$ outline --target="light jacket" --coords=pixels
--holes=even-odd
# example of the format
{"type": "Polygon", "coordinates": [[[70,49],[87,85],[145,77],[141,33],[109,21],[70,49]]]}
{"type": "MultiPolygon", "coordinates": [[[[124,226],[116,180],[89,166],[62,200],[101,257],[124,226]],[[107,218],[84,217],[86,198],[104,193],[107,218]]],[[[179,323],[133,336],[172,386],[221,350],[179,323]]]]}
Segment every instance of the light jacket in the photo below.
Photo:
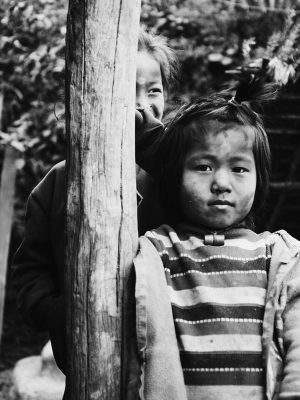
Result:
{"type": "MultiPolygon", "coordinates": [[[[179,353],[163,264],[159,255],[152,243],[145,237],[141,237],[139,251],[134,261],[136,280],[135,296],[136,300],[136,325],[138,349],[141,361],[140,368],[140,383],[139,394],[141,399],[150,400],[187,400],[179,353]]],[[[279,231],[271,235],[275,243],[273,248],[268,281],[262,340],[263,348],[263,359],[266,379],[265,384],[267,400],[289,400],[300,399],[300,243],[284,231],[279,231]]]]}

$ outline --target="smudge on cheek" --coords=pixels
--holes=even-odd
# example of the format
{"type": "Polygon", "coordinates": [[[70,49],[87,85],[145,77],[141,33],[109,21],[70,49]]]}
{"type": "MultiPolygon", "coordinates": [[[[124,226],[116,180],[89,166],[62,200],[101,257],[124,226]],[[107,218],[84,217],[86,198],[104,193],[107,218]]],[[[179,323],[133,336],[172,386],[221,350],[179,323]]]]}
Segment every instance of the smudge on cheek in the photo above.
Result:
{"type": "Polygon", "coordinates": [[[246,195],[240,205],[240,209],[244,212],[247,213],[251,211],[254,201],[255,193],[249,193],[247,196],[246,195]]]}

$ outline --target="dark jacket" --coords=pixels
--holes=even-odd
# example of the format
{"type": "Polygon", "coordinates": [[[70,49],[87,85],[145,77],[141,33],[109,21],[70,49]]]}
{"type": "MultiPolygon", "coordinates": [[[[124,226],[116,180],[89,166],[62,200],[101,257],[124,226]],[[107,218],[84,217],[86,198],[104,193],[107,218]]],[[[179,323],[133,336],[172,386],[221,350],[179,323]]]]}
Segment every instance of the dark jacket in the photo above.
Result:
{"type": "MultiPolygon", "coordinates": [[[[64,291],[64,230],[66,189],[65,172],[65,162],[60,162],[52,168],[49,172],[30,194],[27,205],[25,235],[23,240],[14,258],[13,265],[13,282],[17,292],[17,308],[29,323],[39,330],[45,330],[49,332],[56,361],[61,370],[65,370],[65,310],[63,297],[64,291]]],[[[162,211],[159,205],[153,178],[143,170],[140,169],[137,175],[137,191],[143,198],[138,208],[138,216],[139,234],[143,234],[147,230],[159,226],[162,222],[162,211]]],[[[150,129],[145,136],[147,143],[142,140],[136,140],[137,159],[146,166],[149,155],[143,156],[144,149],[149,150],[150,142],[154,141],[161,132],[161,127],[157,129],[150,129]]]]}

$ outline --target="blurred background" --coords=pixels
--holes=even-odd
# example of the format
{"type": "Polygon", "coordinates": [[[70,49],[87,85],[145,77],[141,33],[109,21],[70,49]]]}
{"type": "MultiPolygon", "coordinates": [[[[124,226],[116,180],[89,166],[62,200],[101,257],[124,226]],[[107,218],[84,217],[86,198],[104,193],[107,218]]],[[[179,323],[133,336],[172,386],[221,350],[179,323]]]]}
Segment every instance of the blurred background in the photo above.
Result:
{"type": "MultiPolygon", "coordinates": [[[[265,109],[265,121],[271,144],[273,157],[272,184],[267,206],[258,221],[258,230],[270,230],[285,229],[300,240],[300,50],[300,6],[297,0],[142,0],[141,24],[148,30],[166,36],[171,47],[177,52],[181,65],[181,75],[177,86],[170,94],[167,101],[167,112],[171,111],[183,102],[225,87],[236,81],[239,76],[250,73],[262,76],[268,81],[275,81],[281,86],[281,92],[278,101],[265,109]]],[[[44,334],[38,334],[23,324],[15,309],[15,295],[10,282],[10,264],[12,256],[20,242],[23,233],[26,200],[30,192],[54,164],[65,158],[64,103],[64,84],[66,17],[68,4],[67,0],[2,0],[0,10],[0,201],[2,211],[0,223],[0,242],[10,244],[7,251],[8,264],[3,260],[0,279],[0,307],[1,303],[1,290],[5,302],[0,355],[0,399],[4,398],[9,383],[5,377],[5,372],[11,369],[17,360],[28,355],[39,353],[47,338],[44,334]],[[14,205],[10,215],[1,201],[14,205]]],[[[0,247],[0,260],[5,251],[0,247]]]]}

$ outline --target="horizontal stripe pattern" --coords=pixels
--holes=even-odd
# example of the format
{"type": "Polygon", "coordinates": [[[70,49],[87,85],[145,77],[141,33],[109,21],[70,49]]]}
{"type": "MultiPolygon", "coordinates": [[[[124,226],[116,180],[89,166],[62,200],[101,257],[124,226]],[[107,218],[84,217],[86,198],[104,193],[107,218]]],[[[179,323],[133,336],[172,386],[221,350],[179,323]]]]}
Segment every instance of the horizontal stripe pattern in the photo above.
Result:
{"type": "Polygon", "coordinates": [[[261,336],[262,332],[262,320],[256,319],[251,320],[234,318],[230,319],[226,318],[212,318],[204,320],[194,321],[178,319],[173,319],[177,327],[178,331],[183,332],[187,335],[194,336],[199,335],[199,330],[201,330],[201,335],[208,335],[212,334],[216,332],[217,336],[223,332],[226,332],[226,335],[236,335],[234,334],[243,335],[252,334],[256,335],[259,333],[261,336]]]}
{"type": "Polygon", "coordinates": [[[189,320],[194,321],[204,319],[208,319],[212,317],[213,314],[215,318],[235,318],[256,319],[263,320],[264,310],[264,306],[262,305],[250,306],[252,305],[243,305],[239,304],[235,306],[235,305],[216,304],[212,304],[204,303],[206,304],[201,304],[190,307],[181,307],[177,305],[172,304],[173,315],[174,319],[184,319],[188,311],[189,320]]]}
{"type": "MultiPolygon", "coordinates": [[[[204,235],[186,230],[176,232],[168,226],[163,226],[147,234],[163,261],[168,288],[183,371],[188,393],[205,393],[206,387],[210,387],[212,398],[223,398],[219,391],[221,386],[232,387],[235,394],[247,387],[246,393],[260,392],[258,399],[262,399],[263,374],[262,367],[262,345],[261,340],[267,281],[267,275],[271,254],[268,235],[257,235],[250,230],[239,228],[226,231],[224,246],[204,246],[204,235]]],[[[191,394],[189,400],[199,398],[191,394]]]]}
{"type": "Polygon", "coordinates": [[[203,271],[190,269],[185,272],[175,273],[171,274],[171,269],[169,268],[165,268],[165,272],[168,273],[171,279],[182,277],[195,274],[196,275],[198,274],[203,276],[216,275],[252,275],[250,274],[260,275],[258,274],[266,275],[266,270],[256,269],[243,270],[243,271],[234,269],[230,270],[208,271],[203,271]]]}
{"type": "Polygon", "coordinates": [[[240,348],[243,352],[247,352],[252,351],[257,352],[261,352],[261,339],[260,335],[256,334],[249,335],[245,334],[223,334],[219,333],[217,334],[207,334],[202,335],[194,336],[186,334],[179,334],[179,340],[180,348],[188,352],[223,352],[221,351],[233,352],[240,348]]]}
{"type": "Polygon", "coordinates": [[[223,302],[228,305],[243,304],[264,305],[265,299],[266,289],[259,287],[220,287],[198,286],[189,289],[177,290],[170,286],[168,286],[169,291],[169,295],[171,302],[180,306],[191,306],[200,303],[217,303],[222,304],[223,302]]]}
{"type": "Polygon", "coordinates": [[[238,256],[236,255],[238,250],[237,248],[231,249],[233,250],[226,255],[222,254],[210,254],[213,246],[209,246],[211,249],[207,249],[208,246],[205,247],[206,252],[205,256],[199,255],[199,248],[192,252],[187,252],[182,249],[178,249],[168,248],[167,250],[163,250],[159,252],[159,256],[167,255],[170,261],[175,261],[181,258],[185,258],[189,259],[194,262],[202,263],[206,263],[216,259],[243,262],[255,261],[261,259],[267,259],[271,257],[268,255],[254,255],[258,252],[256,250],[253,255],[246,252],[244,252],[248,254],[241,254],[238,256]]]}
{"type": "Polygon", "coordinates": [[[248,368],[250,363],[252,368],[261,368],[261,356],[260,352],[242,352],[232,351],[231,353],[221,352],[216,352],[212,353],[206,352],[202,353],[198,352],[180,352],[182,367],[185,368],[248,368]]]}
{"type": "MultiPolygon", "coordinates": [[[[215,392],[219,390],[219,386],[222,382],[229,387],[238,381],[239,385],[259,385],[262,383],[263,379],[261,363],[261,356],[260,352],[238,353],[239,352],[223,353],[192,353],[181,352],[181,361],[186,382],[190,385],[202,385],[206,391],[207,386],[218,381],[218,386],[213,386],[215,390],[211,390],[212,395],[214,393],[214,399],[219,398],[223,399],[223,395],[218,397],[215,392]]],[[[199,393],[201,392],[195,391],[193,393],[199,393]]],[[[232,392],[236,393],[236,389],[232,392]]]]}
{"type": "Polygon", "coordinates": [[[205,262],[201,261],[195,261],[190,259],[186,257],[182,257],[178,263],[178,260],[171,261],[167,254],[165,255],[161,257],[164,263],[166,271],[170,270],[169,271],[171,277],[175,276],[179,274],[195,274],[194,270],[195,271],[199,271],[199,273],[208,274],[212,274],[240,273],[245,273],[249,271],[257,270],[261,271],[265,271],[267,257],[257,257],[253,260],[246,259],[240,260],[226,258],[219,256],[208,259],[207,257],[205,262]]]}
{"type": "Polygon", "coordinates": [[[259,287],[264,288],[266,279],[266,271],[257,270],[245,271],[247,272],[241,271],[236,272],[234,271],[223,271],[219,273],[205,273],[198,271],[194,272],[194,270],[184,273],[171,275],[167,267],[165,270],[167,281],[172,278],[172,283],[170,283],[175,290],[182,290],[190,288],[193,286],[204,286],[223,287],[227,284],[236,287],[259,287]]]}
{"type": "MultiPolygon", "coordinates": [[[[205,369],[203,370],[183,369],[185,376],[185,383],[188,385],[202,385],[200,384],[209,385],[214,384],[217,379],[219,385],[231,385],[235,384],[239,381],[239,385],[258,385],[263,384],[262,368],[244,368],[240,369],[226,368],[221,368],[219,369],[205,369]]],[[[215,397],[217,399],[219,398],[215,397]]]]}
{"type": "Polygon", "coordinates": [[[241,400],[254,399],[264,399],[264,393],[262,385],[258,385],[256,386],[252,384],[250,385],[236,386],[235,384],[229,385],[219,385],[217,389],[215,385],[205,385],[207,386],[192,385],[192,384],[187,387],[187,395],[189,399],[194,399],[217,400],[215,399],[224,400],[230,400],[237,399],[241,400]]]}

